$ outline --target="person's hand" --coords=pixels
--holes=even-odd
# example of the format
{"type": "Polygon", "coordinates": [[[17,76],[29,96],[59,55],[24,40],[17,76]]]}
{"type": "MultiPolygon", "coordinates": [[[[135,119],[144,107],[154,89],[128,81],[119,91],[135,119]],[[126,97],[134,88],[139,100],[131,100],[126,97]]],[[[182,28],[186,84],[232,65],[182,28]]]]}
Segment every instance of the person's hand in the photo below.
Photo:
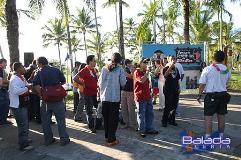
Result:
{"type": "Polygon", "coordinates": [[[149,70],[147,70],[145,74],[145,75],[148,79],[149,75],[149,70]]]}
{"type": "Polygon", "coordinates": [[[200,104],[201,102],[202,95],[200,94],[198,94],[197,100],[200,104]]]}
{"type": "Polygon", "coordinates": [[[171,66],[172,68],[175,67],[175,62],[173,61],[171,61],[171,66]]]}
{"type": "Polygon", "coordinates": [[[33,85],[32,84],[28,84],[25,86],[29,89],[27,90],[32,90],[33,89],[33,85]]]}

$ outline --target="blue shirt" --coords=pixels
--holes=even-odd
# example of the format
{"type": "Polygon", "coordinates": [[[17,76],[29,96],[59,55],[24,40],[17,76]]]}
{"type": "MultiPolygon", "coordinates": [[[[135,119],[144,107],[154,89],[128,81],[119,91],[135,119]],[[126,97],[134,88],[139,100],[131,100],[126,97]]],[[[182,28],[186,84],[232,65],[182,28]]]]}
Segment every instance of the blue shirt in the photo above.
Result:
{"type": "Polygon", "coordinates": [[[101,73],[99,80],[100,92],[100,96],[102,103],[103,101],[114,102],[120,102],[120,96],[121,90],[120,92],[121,87],[124,87],[126,83],[126,78],[124,69],[120,67],[118,67],[112,71],[110,71],[106,68],[108,67],[103,67],[101,73]]]}
{"type": "Polygon", "coordinates": [[[51,86],[59,84],[63,84],[67,81],[66,80],[62,72],[58,69],[54,67],[47,65],[45,66],[41,69],[37,71],[33,79],[33,86],[39,85],[42,86],[42,83],[44,87],[51,86]]]}

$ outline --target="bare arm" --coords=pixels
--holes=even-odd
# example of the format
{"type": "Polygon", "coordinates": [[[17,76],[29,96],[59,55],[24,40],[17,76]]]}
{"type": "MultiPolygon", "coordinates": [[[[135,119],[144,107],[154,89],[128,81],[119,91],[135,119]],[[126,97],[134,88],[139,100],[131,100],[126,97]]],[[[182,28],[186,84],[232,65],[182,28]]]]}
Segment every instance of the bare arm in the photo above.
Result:
{"type": "Polygon", "coordinates": [[[203,91],[204,91],[206,84],[200,84],[199,89],[199,93],[197,99],[198,102],[201,103],[200,99],[201,99],[203,91]]]}
{"type": "Polygon", "coordinates": [[[199,89],[199,94],[201,95],[203,92],[205,88],[206,84],[200,84],[199,89]]]}
{"type": "Polygon", "coordinates": [[[79,84],[81,85],[85,85],[80,81],[80,77],[77,73],[74,77],[74,81],[79,84]]]}

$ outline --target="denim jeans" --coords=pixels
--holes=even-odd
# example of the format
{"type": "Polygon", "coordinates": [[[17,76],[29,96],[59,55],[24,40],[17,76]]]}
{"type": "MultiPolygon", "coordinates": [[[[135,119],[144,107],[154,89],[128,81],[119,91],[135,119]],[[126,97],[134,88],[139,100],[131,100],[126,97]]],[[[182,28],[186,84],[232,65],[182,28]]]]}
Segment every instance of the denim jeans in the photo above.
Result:
{"type": "Polygon", "coordinates": [[[77,106],[76,111],[74,118],[76,120],[80,120],[83,113],[84,105],[85,105],[85,101],[83,93],[78,92],[80,93],[78,95],[79,99],[78,102],[79,102],[77,106]]]}
{"type": "Polygon", "coordinates": [[[28,111],[27,107],[23,107],[21,108],[11,108],[11,109],[13,113],[17,124],[18,130],[18,142],[20,146],[23,146],[28,145],[28,134],[29,130],[28,117],[28,111]]]}
{"type": "Polygon", "coordinates": [[[4,89],[0,89],[0,123],[3,123],[7,121],[7,118],[9,110],[9,101],[10,103],[9,99],[9,95],[8,91],[4,89]]]}
{"type": "Polygon", "coordinates": [[[96,96],[86,96],[84,97],[85,101],[86,117],[88,125],[88,126],[90,129],[95,127],[93,115],[92,116],[93,112],[93,107],[95,103],[96,96]]]}
{"type": "Polygon", "coordinates": [[[52,112],[55,115],[58,127],[58,130],[60,138],[60,143],[65,142],[69,140],[69,136],[67,132],[66,131],[65,111],[65,107],[63,101],[57,102],[45,102],[41,100],[41,114],[42,124],[45,141],[46,144],[48,144],[52,143],[53,137],[53,135],[51,127],[51,122],[52,112]]]}
{"type": "Polygon", "coordinates": [[[80,96],[79,98],[79,93],[76,91],[73,92],[74,96],[74,114],[77,110],[77,108],[79,104],[79,100],[80,96]]]}
{"type": "Polygon", "coordinates": [[[148,131],[153,131],[154,129],[153,124],[154,116],[153,105],[151,100],[148,101],[136,102],[137,111],[137,115],[138,129],[141,133],[150,132],[148,131]]]}

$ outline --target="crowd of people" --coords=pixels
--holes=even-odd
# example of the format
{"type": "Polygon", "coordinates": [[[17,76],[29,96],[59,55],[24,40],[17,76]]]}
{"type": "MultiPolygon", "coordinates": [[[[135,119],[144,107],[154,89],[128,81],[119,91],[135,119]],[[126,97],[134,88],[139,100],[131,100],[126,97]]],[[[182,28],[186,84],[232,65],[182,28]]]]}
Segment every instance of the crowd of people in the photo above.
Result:
{"type": "MultiPolygon", "coordinates": [[[[176,61],[176,56],[164,57],[162,51],[158,50],[154,52],[154,58],[142,58],[139,63],[135,64],[129,59],[123,60],[119,53],[114,53],[108,63],[98,70],[96,64],[96,60],[94,55],[89,55],[86,60],[86,63],[75,62],[75,67],[72,73],[74,100],[73,110],[74,114],[73,119],[77,122],[82,122],[85,114],[88,127],[92,133],[96,133],[96,130],[104,128],[105,133],[106,145],[111,146],[120,143],[116,136],[118,125],[121,121],[121,128],[130,128],[137,132],[143,138],[150,134],[159,134],[154,125],[154,115],[153,104],[157,103],[157,97],[159,94],[159,107],[162,112],[163,110],[162,123],[163,128],[169,125],[177,126],[178,125],[175,119],[177,112],[180,90],[180,83],[184,76],[184,71],[182,65],[176,61]],[[97,113],[93,112],[96,107],[97,113]]],[[[50,145],[56,141],[53,135],[51,127],[52,121],[52,115],[55,115],[58,127],[60,141],[60,145],[65,145],[69,143],[70,139],[66,130],[65,107],[62,96],[57,100],[52,97],[46,97],[44,90],[48,92],[54,92],[58,91],[58,96],[62,91],[59,85],[65,84],[66,80],[63,73],[58,69],[50,65],[45,57],[40,57],[32,63],[27,70],[21,63],[16,62],[11,65],[11,73],[8,75],[5,70],[8,62],[4,59],[0,59],[0,125],[12,123],[6,118],[13,115],[16,120],[18,128],[18,135],[20,150],[29,150],[34,148],[30,145],[31,141],[28,136],[29,125],[29,120],[33,120],[42,125],[45,144],[50,145]],[[10,106],[11,112],[8,111],[10,106]]],[[[230,77],[230,73],[227,68],[223,63],[225,56],[221,50],[214,54],[214,63],[203,69],[200,81],[200,90],[197,100],[199,101],[203,93],[207,93],[204,102],[204,109],[206,133],[206,137],[210,136],[212,128],[211,125],[211,119],[214,113],[218,113],[219,131],[223,136],[224,130],[224,116],[227,112],[228,95],[227,93],[226,84],[230,77]]]]}

